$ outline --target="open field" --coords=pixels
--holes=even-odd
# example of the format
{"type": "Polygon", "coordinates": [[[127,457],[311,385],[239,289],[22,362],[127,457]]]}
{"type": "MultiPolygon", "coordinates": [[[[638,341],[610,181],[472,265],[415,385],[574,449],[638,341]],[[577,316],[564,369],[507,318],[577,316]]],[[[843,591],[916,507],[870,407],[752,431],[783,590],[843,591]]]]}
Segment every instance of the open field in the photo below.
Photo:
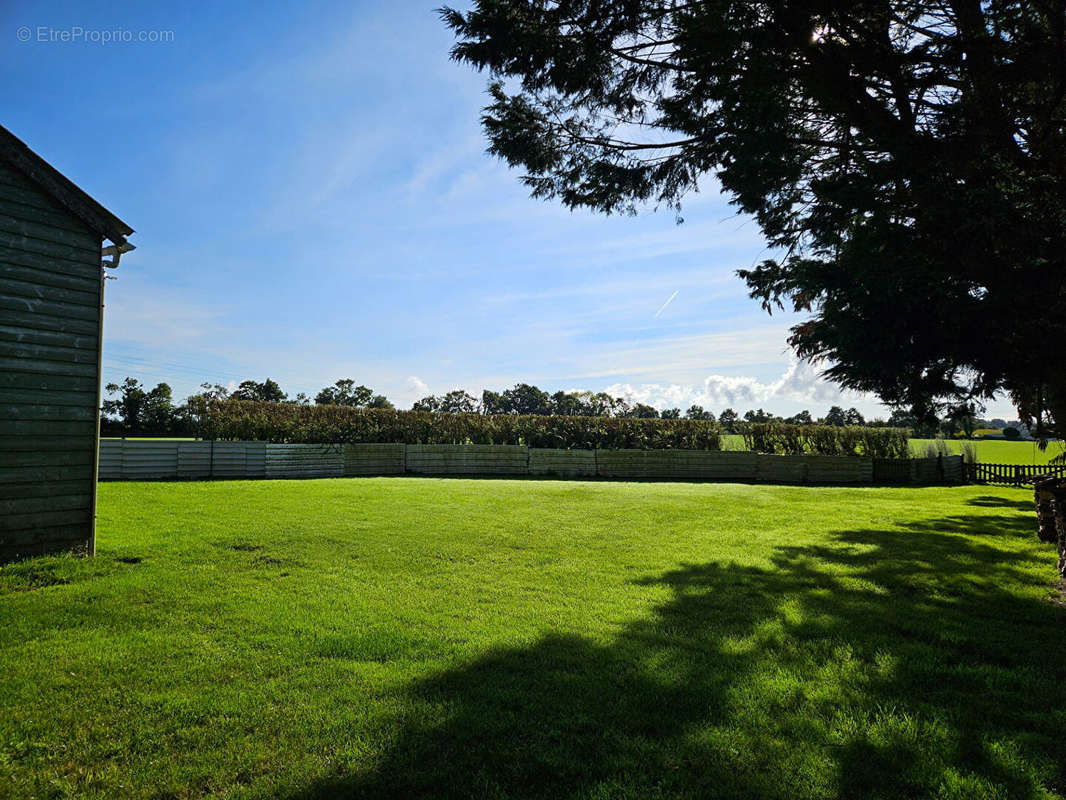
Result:
{"type": "MultiPolygon", "coordinates": [[[[1045,450],[1041,451],[1035,442],[992,440],[975,440],[969,443],[976,448],[978,460],[985,463],[1008,464],[1046,464],[1052,458],[1062,453],[1062,445],[1058,442],[1051,442],[1045,450]]],[[[924,456],[928,445],[933,444],[935,440],[911,439],[911,449],[917,456],[924,456]]],[[[964,440],[952,439],[944,440],[953,453],[960,453],[964,444],[964,440]]]]}
{"type": "MultiPolygon", "coordinates": [[[[1034,442],[991,440],[975,440],[968,443],[976,447],[979,461],[987,463],[1008,464],[1046,464],[1053,457],[1062,452],[1062,445],[1058,442],[1051,442],[1046,450],[1041,451],[1034,442]]],[[[736,434],[722,434],[722,450],[745,450],[743,435],[736,434]]],[[[915,456],[926,456],[926,447],[936,440],[922,439],[912,439],[910,445],[915,456]]],[[[960,453],[965,440],[945,440],[952,453],[960,453]]]]}
{"type": "Polygon", "coordinates": [[[38,559],[0,568],[0,797],[286,797],[790,798],[863,797],[1035,798],[1066,796],[1062,736],[1066,726],[1066,612],[1053,585],[1053,548],[1036,541],[1030,493],[989,487],[840,489],[737,485],[391,478],[305,481],[105,484],[100,487],[99,557],[38,559]]]}

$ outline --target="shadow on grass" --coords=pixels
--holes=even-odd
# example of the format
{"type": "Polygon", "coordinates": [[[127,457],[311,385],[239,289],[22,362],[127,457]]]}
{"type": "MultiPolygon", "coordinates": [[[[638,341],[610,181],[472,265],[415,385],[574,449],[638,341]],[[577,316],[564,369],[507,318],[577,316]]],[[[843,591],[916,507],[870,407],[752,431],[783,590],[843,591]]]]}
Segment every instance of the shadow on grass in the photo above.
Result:
{"type": "Polygon", "coordinates": [[[666,587],[670,596],[650,617],[630,624],[606,644],[573,635],[548,635],[529,647],[504,649],[411,686],[408,709],[388,733],[391,744],[371,771],[328,776],[295,796],[301,798],[384,797],[485,798],[778,797],[1036,797],[1063,789],[1062,732],[1066,717],[1066,613],[1023,589],[1034,584],[1030,554],[1015,554],[957,533],[1031,534],[1027,517],[960,517],[899,531],[857,530],[837,533],[825,547],[780,546],[767,568],[721,563],[694,564],[641,582],[666,587]]]}
{"type": "Polygon", "coordinates": [[[1030,496],[1025,499],[1012,499],[994,495],[972,497],[966,501],[968,505],[993,508],[1003,508],[1012,509],[1023,512],[1034,512],[1034,503],[1032,496],[1031,487],[1027,487],[1030,489],[1030,496]]]}

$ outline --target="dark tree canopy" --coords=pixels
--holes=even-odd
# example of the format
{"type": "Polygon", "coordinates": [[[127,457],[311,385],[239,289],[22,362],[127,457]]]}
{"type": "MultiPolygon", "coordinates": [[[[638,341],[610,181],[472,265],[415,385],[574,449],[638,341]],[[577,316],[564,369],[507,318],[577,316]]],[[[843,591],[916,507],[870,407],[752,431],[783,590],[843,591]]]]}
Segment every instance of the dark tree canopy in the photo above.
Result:
{"type": "Polygon", "coordinates": [[[1066,419],[1066,1],[1052,0],[476,0],[473,10],[440,12],[457,36],[453,57],[491,74],[491,100],[482,117],[491,152],[523,170],[533,195],[612,213],[650,202],[676,208],[707,174],[715,176],[740,210],[755,217],[776,257],[739,273],[768,311],[787,306],[810,315],[792,330],[790,343],[800,356],[825,362],[827,375],[845,387],[873,393],[928,420],[937,411],[1011,392],[1023,421],[1043,430],[1066,419]]]}
{"type": "Polygon", "coordinates": [[[149,391],[136,379],[128,376],[121,385],[110,383],[104,388],[107,393],[118,398],[104,400],[101,409],[105,416],[117,419],[123,434],[138,434],[146,431],[153,432],[161,429],[165,430],[175,412],[171,387],[166,383],[159,383],[149,391]]]}
{"type": "Polygon", "coordinates": [[[314,402],[318,405],[340,405],[353,407],[392,408],[392,404],[383,395],[375,394],[372,389],[363,385],[356,385],[353,379],[348,378],[337,380],[333,385],[324,388],[315,395],[314,402]]]}
{"type": "Polygon", "coordinates": [[[277,382],[268,377],[261,383],[254,380],[246,380],[241,382],[231,395],[233,399],[244,401],[273,402],[283,402],[287,399],[287,395],[277,382]]]}

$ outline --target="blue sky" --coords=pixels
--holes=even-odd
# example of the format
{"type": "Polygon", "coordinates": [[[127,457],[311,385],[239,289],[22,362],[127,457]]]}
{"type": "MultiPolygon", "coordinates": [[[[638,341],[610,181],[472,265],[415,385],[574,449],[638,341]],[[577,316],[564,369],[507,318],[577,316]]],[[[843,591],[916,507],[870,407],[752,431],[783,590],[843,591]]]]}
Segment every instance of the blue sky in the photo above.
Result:
{"type": "MultiPolygon", "coordinates": [[[[671,212],[650,209],[636,217],[604,217],[530,199],[514,173],[487,155],[478,123],[486,78],[448,60],[451,38],[428,2],[244,3],[19,2],[0,4],[3,124],[130,225],[137,250],[126,257],[107,288],[104,381],[133,375],[150,384],[165,380],[183,397],[204,380],[221,383],[271,376],[290,392],[313,392],[343,376],[367,384],[403,407],[431,391],[503,389],[523,380],[548,389],[603,389],[662,407],[763,408],[786,414],[807,407],[818,416],[833,404],[856,405],[866,414],[885,413],[874,398],[839,393],[808,366],[792,362],[785,340],[793,315],[768,316],[749,298],[734,271],[767,256],[755,223],[736,215],[712,182],[686,203],[680,226],[671,212]],[[113,31],[167,31],[168,42],[91,42],[113,31]],[[17,40],[22,25],[30,29],[30,42],[17,40]],[[57,41],[67,31],[79,41],[57,41]]],[[[1013,417],[1007,403],[988,411],[1013,417]]]]}

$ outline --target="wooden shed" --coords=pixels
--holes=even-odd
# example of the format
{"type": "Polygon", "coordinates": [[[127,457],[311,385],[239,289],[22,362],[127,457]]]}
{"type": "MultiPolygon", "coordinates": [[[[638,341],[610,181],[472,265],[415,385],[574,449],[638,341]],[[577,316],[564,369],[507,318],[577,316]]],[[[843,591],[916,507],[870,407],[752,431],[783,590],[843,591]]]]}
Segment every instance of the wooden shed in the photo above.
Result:
{"type": "Polygon", "coordinates": [[[116,266],[121,254],[133,248],[125,239],[134,231],[66,178],[7,130],[0,125],[0,561],[58,551],[94,552],[100,394],[104,267],[116,266]]]}

